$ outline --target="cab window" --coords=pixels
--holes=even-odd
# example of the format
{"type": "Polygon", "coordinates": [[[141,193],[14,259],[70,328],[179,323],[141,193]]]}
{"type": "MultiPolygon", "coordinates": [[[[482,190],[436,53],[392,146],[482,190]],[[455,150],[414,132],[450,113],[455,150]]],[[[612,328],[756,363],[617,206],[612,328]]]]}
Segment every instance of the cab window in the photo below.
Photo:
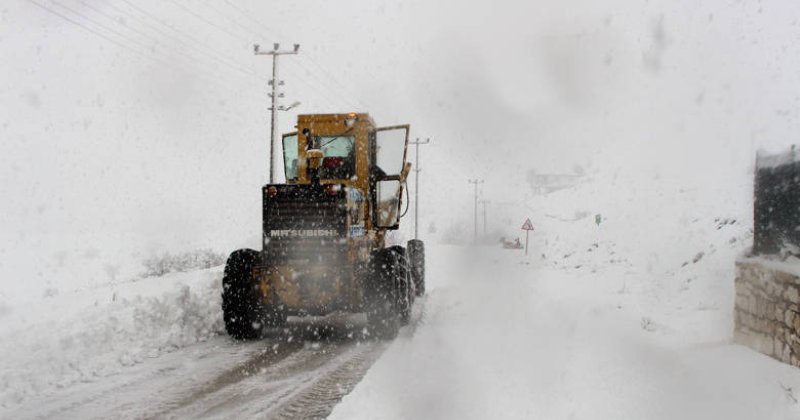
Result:
{"type": "Polygon", "coordinates": [[[313,136],[311,143],[310,148],[322,150],[324,156],[319,174],[321,179],[350,179],[355,173],[355,161],[354,157],[355,139],[353,136],[313,136]]]}
{"type": "Polygon", "coordinates": [[[287,181],[296,181],[297,179],[298,142],[298,137],[296,133],[283,135],[283,147],[284,161],[285,177],[287,181]]]}

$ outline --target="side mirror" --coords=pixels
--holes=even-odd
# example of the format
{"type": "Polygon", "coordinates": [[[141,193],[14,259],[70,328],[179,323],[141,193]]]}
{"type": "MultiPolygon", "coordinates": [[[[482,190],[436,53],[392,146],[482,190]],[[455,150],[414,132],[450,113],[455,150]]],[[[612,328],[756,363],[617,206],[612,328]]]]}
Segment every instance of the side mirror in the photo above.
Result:
{"type": "Polygon", "coordinates": [[[384,180],[377,182],[376,189],[376,193],[377,199],[375,211],[375,226],[392,230],[399,228],[399,213],[401,201],[402,186],[399,180],[384,180]]]}

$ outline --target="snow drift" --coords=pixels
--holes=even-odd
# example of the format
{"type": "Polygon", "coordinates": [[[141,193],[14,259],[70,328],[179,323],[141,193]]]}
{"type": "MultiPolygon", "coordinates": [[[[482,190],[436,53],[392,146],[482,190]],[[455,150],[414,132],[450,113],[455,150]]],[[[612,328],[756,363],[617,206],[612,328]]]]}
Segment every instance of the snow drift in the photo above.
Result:
{"type": "Polygon", "coordinates": [[[130,366],[195,343],[202,342],[224,331],[220,309],[221,267],[206,270],[138,279],[138,281],[44,299],[40,302],[29,304],[24,311],[18,310],[8,316],[15,317],[5,323],[0,342],[0,405],[7,408],[43,393],[77,383],[101,380],[130,366]]]}

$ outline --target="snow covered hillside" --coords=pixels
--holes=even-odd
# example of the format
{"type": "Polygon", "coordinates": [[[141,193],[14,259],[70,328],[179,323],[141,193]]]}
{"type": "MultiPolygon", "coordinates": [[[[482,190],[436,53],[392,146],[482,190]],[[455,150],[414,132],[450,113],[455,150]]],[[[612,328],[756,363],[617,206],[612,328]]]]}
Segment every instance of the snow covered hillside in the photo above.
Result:
{"type": "Polygon", "coordinates": [[[645,317],[656,307],[666,311],[660,315],[669,319],[691,309],[709,310],[718,316],[719,325],[706,332],[720,338],[729,337],[732,319],[734,259],[750,247],[752,235],[751,175],[746,167],[734,172],[726,185],[706,185],[700,180],[692,185],[665,178],[649,178],[618,174],[612,176],[594,175],[575,187],[544,196],[529,203],[528,209],[539,228],[533,236],[541,242],[534,252],[545,266],[601,276],[613,273],[621,293],[630,293],[636,296],[645,317]]]}

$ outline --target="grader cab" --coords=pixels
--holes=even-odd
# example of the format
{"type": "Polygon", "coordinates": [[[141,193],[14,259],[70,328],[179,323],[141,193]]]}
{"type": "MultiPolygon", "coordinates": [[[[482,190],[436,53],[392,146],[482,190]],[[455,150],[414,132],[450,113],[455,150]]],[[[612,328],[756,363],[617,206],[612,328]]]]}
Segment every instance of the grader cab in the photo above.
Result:
{"type": "Polygon", "coordinates": [[[401,324],[408,322],[415,297],[424,294],[424,244],[418,240],[408,241],[407,247],[386,245],[386,231],[398,229],[403,206],[403,190],[412,164],[406,162],[409,125],[378,128],[367,113],[299,115],[296,132],[283,135],[283,157],[286,183],[263,186],[263,242],[261,252],[247,248],[235,251],[228,258],[223,279],[222,307],[227,332],[236,339],[258,338],[266,328],[283,326],[288,316],[325,315],[338,311],[366,313],[369,333],[374,337],[389,338],[395,336],[401,324]]]}

